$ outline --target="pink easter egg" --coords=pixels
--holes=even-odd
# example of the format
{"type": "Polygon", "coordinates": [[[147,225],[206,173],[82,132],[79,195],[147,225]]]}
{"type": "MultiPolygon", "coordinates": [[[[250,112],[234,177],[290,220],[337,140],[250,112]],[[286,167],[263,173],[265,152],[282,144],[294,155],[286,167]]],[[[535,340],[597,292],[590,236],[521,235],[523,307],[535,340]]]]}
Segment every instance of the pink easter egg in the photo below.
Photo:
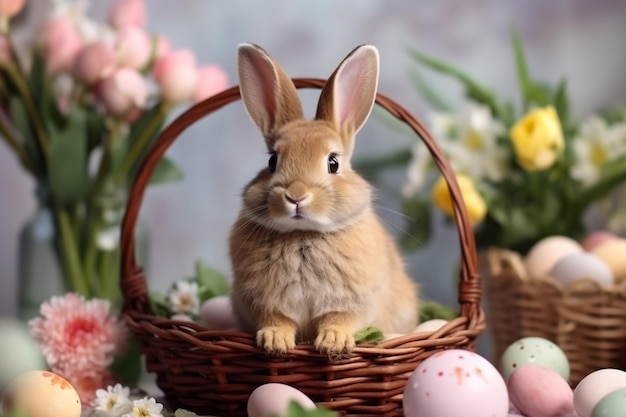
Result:
{"type": "Polygon", "coordinates": [[[613,233],[608,231],[600,230],[592,232],[585,236],[581,243],[582,246],[585,251],[590,251],[601,244],[606,242],[612,240],[619,238],[613,233]]]}
{"type": "Polygon", "coordinates": [[[539,365],[532,365],[528,364],[517,368],[510,376],[508,382],[508,390],[511,401],[518,410],[526,417],[555,417],[574,412],[573,399],[573,392],[565,379],[555,371],[539,365]]]}

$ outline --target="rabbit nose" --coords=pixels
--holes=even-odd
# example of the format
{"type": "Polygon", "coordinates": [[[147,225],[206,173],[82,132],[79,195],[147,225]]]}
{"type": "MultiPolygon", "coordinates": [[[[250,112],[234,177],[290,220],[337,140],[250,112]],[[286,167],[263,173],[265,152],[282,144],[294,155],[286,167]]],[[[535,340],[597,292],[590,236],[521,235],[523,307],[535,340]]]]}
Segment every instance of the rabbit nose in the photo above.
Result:
{"type": "Polygon", "coordinates": [[[285,199],[290,203],[297,205],[299,205],[305,200],[309,197],[308,191],[306,186],[301,182],[295,182],[290,184],[285,193],[285,199]]]}

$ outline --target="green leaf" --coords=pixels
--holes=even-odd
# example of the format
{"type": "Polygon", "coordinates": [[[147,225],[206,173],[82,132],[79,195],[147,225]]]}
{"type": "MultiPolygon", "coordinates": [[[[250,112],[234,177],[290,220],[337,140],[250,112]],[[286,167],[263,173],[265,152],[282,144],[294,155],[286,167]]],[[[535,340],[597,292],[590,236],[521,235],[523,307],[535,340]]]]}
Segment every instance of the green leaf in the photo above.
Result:
{"type": "Polygon", "coordinates": [[[230,283],[224,274],[210,267],[200,260],[198,260],[195,265],[196,271],[196,278],[201,292],[205,293],[205,297],[204,299],[201,293],[201,301],[204,301],[208,298],[220,295],[227,295],[230,291],[230,283]]]}
{"type": "Polygon", "coordinates": [[[162,184],[164,183],[181,181],[184,177],[183,171],[170,159],[166,157],[160,159],[155,168],[149,182],[150,185],[162,184]]]}
{"type": "MultiPolygon", "coordinates": [[[[336,417],[339,415],[337,413],[324,407],[318,406],[312,409],[305,408],[296,401],[292,399],[288,405],[286,417],[336,417]]],[[[270,417],[280,417],[276,415],[267,416],[270,417]]]]}
{"type": "Polygon", "coordinates": [[[499,119],[502,115],[502,107],[492,92],[480,84],[458,69],[447,64],[410,49],[409,53],[414,60],[437,72],[451,76],[456,79],[464,85],[467,94],[469,98],[483,104],[487,105],[491,110],[494,115],[499,119]]]}
{"type": "Polygon", "coordinates": [[[53,90],[53,85],[48,78],[45,62],[41,53],[36,51],[33,55],[29,80],[30,90],[33,95],[33,99],[42,116],[42,119],[48,123],[52,122],[57,129],[63,128],[68,119],[60,112],[58,107],[57,98],[53,90]]]}
{"type": "Polygon", "coordinates": [[[418,70],[412,69],[409,73],[409,77],[412,84],[421,94],[432,108],[439,112],[446,113],[452,112],[452,108],[431,86],[424,78],[418,70]]]}
{"type": "Polygon", "coordinates": [[[431,205],[423,199],[419,198],[413,199],[405,199],[402,205],[402,211],[406,217],[405,225],[406,229],[399,239],[399,243],[401,248],[406,251],[414,251],[419,249],[428,243],[432,232],[431,227],[431,205]]]}
{"type": "Polygon", "coordinates": [[[434,319],[441,319],[449,321],[457,317],[458,317],[458,313],[453,309],[449,307],[432,300],[425,300],[420,302],[420,308],[419,321],[423,322],[434,319]]]}
{"type": "Polygon", "coordinates": [[[122,385],[133,386],[137,384],[141,376],[141,372],[142,368],[141,363],[141,354],[138,342],[131,337],[128,342],[128,345],[124,351],[115,357],[110,369],[117,379],[122,385]]]}
{"type": "Polygon", "coordinates": [[[541,106],[545,106],[549,104],[549,96],[546,91],[532,81],[529,72],[526,60],[524,55],[522,43],[518,31],[514,29],[512,32],[512,37],[516,69],[519,84],[526,108],[529,103],[535,103],[541,106]]]}
{"type": "Polygon", "coordinates": [[[165,295],[158,292],[150,292],[149,297],[149,303],[151,311],[157,316],[168,317],[171,315],[171,310],[170,312],[169,304],[165,295]]]}
{"type": "Polygon", "coordinates": [[[85,112],[77,108],[72,110],[68,127],[62,132],[50,132],[51,139],[48,160],[48,175],[52,192],[59,204],[64,205],[72,204],[81,198],[87,190],[88,185],[86,139],[85,139],[87,120],[85,112]]]}
{"type": "Polygon", "coordinates": [[[91,154],[91,152],[103,143],[103,139],[106,131],[107,131],[104,117],[100,114],[94,111],[87,111],[87,154],[91,154]]]}
{"type": "Polygon", "coordinates": [[[354,334],[354,339],[357,344],[362,343],[373,343],[380,342],[384,340],[384,336],[383,332],[379,329],[374,327],[367,327],[362,329],[361,329],[354,334]]]}
{"type": "Polygon", "coordinates": [[[23,140],[24,146],[29,158],[34,164],[34,172],[36,176],[40,178],[45,176],[44,174],[46,169],[45,160],[34,131],[24,103],[20,96],[15,95],[10,97],[9,102],[9,109],[10,117],[16,129],[20,134],[23,140]]]}
{"type": "Polygon", "coordinates": [[[199,416],[195,413],[184,409],[180,409],[180,408],[176,410],[174,414],[174,417],[197,417],[199,416]]]}

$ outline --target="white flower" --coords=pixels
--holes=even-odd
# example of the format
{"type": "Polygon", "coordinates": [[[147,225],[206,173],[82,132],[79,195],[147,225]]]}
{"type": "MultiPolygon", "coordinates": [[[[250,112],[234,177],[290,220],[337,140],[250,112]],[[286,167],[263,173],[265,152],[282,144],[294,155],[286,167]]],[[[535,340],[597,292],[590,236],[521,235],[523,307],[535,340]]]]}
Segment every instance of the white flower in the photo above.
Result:
{"type": "Polygon", "coordinates": [[[188,314],[197,315],[199,312],[199,306],[200,302],[198,294],[198,286],[196,282],[178,281],[175,286],[171,291],[168,298],[171,310],[175,313],[182,314],[188,314]]]}
{"type": "Polygon", "coordinates": [[[129,398],[130,392],[129,387],[124,387],[119,383],[114,386],[108,386],[107,390],[99,389],[96,392],[96,397],[94,406],[94,410],[103,412],[97,413],[100,416],[118,417],[122,415],[130,412],[132,408],[132,404],[129,398]]]}
{"type": "Polygon", "coordinates": [[[604,166],[609,162],[617,158],[626,154],[626,123],[618,123],[608,126],[605,120],[599,117],[594,115],[581,124],[579,134],[573,139],[572,144],[575,162],[570,172],[573,178],[577,179],[585,186],[591,186],[599,180],[604,166]]]}
{"type": "Polygon", "coordinates": [[[435,114],[431,118],[431,127],[433,134],[445,153],[455,171],[464,173],[476,180],[486,179],[496,182],[500,181],[506,176],[507,158],[506,150],[498,144],[498,137],[506,132],[505,126],[499,121],[494,119],[488,107],[472,102],[468,102],[458,115],[435,114]]]}
{"type": "Polygon", "coordinates": [[[161,412],[163,408],[162,404],[156,402],[154,398],[143,397],[142,399],[133,401],[133,407],[131,411],[122,417],[163,417],[161,412]]]}
{"type": "Polygon", "coordinates": [[[429,165],[431,161],[431,155],[423,142],[417,142],[412,149],[412,158],[407,167],[407,180],[402,189],[402,193],[404,197],[409,198],[424,185],[428,171],[429,165]]]}

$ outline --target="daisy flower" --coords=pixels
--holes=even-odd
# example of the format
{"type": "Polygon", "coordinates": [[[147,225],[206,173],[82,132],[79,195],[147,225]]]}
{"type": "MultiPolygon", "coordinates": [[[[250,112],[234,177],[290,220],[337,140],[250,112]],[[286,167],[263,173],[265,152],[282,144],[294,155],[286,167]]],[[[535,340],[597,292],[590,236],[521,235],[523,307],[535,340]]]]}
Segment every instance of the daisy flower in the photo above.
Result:
{"type": "Polygon", "coordinates": [[[130,399],[130,390],[128,387],[124,387],[119,383],[114,386],[109,385],[106,390],[102,389],[98,389],[95,393],[96,397],[94,403],[94,410],[107,412],[113,415],[118,416],[129,413],[132,409],[133,404],[130,399]]]}
{"type": "Polygon", "coordinates": [[[95,299],[87,300],[74,292],[61,296],[55,296],[40,306],[40,315],[29,322],[32,335],[39,343],[45,358],[52,371],[64,376],[80,392],[86,393],[80,398],[84,404],[91,404],[96,389],[105,386],[111,379],[108,368],[112,363],[115,355],[125,347],[126,329],[118,316],[112,313],[108,300],[95,299]]]}
{"type": "Polygon", "coordinates": [[[407,180],[402,189],[402,194],[405,198],[409,198],[423,186],[426,180],[429,169],[429,165],[431,161],[431,155],[423,142],[417,142],[412,149],[412,157],[407,168],[407,180]]]}
{"type": "Polygon", "coordinates": [[[488,107],[469,101],[458,115],[436,114],[431,117],[431,129],[455,171],[464,173],[476,180],[486,179],[495,182],[501,181],[506,176],[507,156],[506,150],[497,143],[498,137],[503,135],[506,131],[505,126],[493,117],[488,107]]]}
{"type": "Polygon", "coordinates": [[[145,397],[139,400],[134,400],[132,410],[128,413],[123,415],[123,417],[163,417],[162,413],[163,405],[159,403],[158,404],[154,398],[145,397]]]}
{"type": "Polygon", "coordinates": [[[600,179],[603,167],[609,162],[617,158],[626,154],[626,123],[619,123],[609,126],[604,119],[597,116],[592,116],[581,125],[579,133],[572,141],[572,146],[575,162],[570,171],[572,177],[580,181],[583,186],[588,187],[593,185],[600,179]]]}
{"type": "Polygon", "coordinates": [[[168,297],[170,308],[174,313],[190,315],[197,315],[199,312],[199,306],[200,302],[198,292],[198,284],[194,282],[184,281],[178,281],[170,292],[168,297]]]}

